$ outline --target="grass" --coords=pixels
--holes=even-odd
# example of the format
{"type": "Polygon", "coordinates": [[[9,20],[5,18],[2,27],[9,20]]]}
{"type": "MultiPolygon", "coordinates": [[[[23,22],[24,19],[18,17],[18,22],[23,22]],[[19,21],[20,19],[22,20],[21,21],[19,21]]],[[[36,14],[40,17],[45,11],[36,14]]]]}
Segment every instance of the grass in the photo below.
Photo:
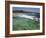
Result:
{"type": "Polygon", "coordinates": [[[20,17],[15,17],[17,18],[13,18],[13,31],[20,30],[39,30],[40,28],[40,22],[39,21],[35,21],[31,19],[24,18],[20,17]]]}

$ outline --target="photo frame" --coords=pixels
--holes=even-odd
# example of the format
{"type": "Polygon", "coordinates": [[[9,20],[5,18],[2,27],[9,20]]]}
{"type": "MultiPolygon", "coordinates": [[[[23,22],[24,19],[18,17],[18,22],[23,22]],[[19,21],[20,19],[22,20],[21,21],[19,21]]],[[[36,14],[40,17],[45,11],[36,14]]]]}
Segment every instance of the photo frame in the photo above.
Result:
{"type": "Polygon", "coordinates": [[[23,36],[27,36],[40,35],[44,35],[45,33],[45,6],[44,8],[45,4],[43,3],[31,2],[27,2],[13,1],[5,1],[5,36],[8,37],[14,37],[23,36]]]}

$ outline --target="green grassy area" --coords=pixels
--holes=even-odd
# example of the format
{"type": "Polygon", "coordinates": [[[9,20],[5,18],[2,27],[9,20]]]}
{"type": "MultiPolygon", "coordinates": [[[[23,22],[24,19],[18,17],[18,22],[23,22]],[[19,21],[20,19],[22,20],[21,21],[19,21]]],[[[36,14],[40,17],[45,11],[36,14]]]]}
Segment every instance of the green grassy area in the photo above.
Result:
{"type": "Polygon", "coordinates": [[[39,30],[40,28],[40,22],[39,21],[35,21],[30,19],[19,17],[15,17],[17,18],[13,18],[13,29],[14,31],[21,30],[39,30]]]}

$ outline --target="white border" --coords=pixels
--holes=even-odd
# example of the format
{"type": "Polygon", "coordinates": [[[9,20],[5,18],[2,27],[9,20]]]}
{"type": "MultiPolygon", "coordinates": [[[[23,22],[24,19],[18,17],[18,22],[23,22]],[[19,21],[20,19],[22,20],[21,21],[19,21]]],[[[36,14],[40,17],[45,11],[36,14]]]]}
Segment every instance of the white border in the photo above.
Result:
{"type": "Polygon", "coordinates": [[[32,5],[22,5],[14,4],[10,4],[10,34],[17,34],[28,33],[37,33],[42,32],[42,14],[43,16],[42,11],[42,6],[38,6],[32,5]],[[23,7],[34,8],[40,8],[40,30],[28,30],[24,31],[26,30],[20,31],[12,31],[12,7],[23,7]]]}

